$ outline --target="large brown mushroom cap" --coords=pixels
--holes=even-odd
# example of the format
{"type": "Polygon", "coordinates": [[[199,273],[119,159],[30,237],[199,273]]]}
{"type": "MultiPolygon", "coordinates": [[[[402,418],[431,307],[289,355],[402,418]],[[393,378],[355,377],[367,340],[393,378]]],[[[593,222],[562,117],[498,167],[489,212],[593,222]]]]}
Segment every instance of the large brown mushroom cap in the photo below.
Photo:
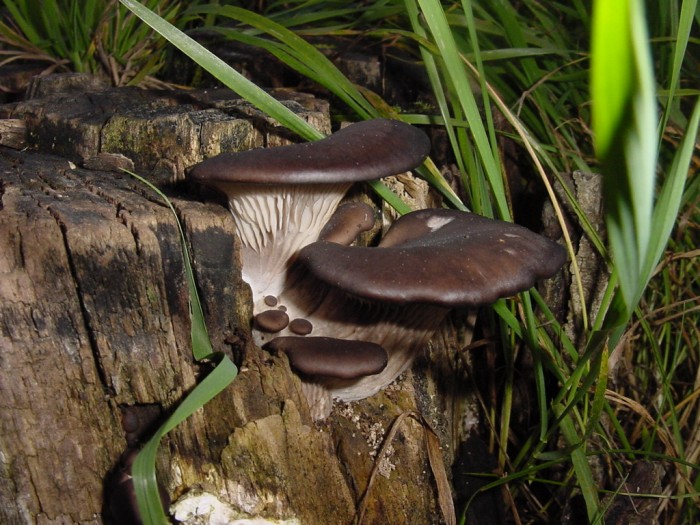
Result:
{"type": "Polygon", "coordinates": [[[300,252],[298,260],[317,278],[349,293],[366,299],[395,303],[417,302],[434,304],[448,307],[484,305],[528,289],[541,279],[551,277],[566,261],[566,252],[560,245],[521,226],[464,212],[441,209],[431,209],[410,213],[396,221],[378,247],[349,247],[333,243],[320,241],[307,246],[300,252]]]}
{"type": "Polygon", "coordinates": [[[412,169],[421,164],[430,151],[430,142],[427,136],[419,129],[397,120],[375,119],[352,124],[321,140],[266,149],[258,149],[235,153],[225,153],[205,160],[192,168],[189,173],[190,179],[206,184],[219,183],[243,183],[276,184],[280,183],[309,184],[365,181],[401,173],[412,169]]]}

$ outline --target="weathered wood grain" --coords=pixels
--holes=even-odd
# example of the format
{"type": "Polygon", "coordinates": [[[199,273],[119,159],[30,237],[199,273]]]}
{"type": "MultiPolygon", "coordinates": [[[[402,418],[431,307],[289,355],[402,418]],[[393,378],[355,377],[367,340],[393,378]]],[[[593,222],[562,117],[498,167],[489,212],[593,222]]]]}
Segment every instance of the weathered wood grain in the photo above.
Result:
{"type": "MultiPolygon", "coordinates": [[[[25,136],[22,140],[13,135],[10,145],[21,144],[39,152],[58,154],[79,164],[102,153],[120,154],[130,159],[138,172],[159,183],[167,183],[183,179],[186,168],[208,157],[227,151],[238,151],[255,147],[280,145],[298,139],[229,90],[222,89],[183,91],[149,91],[136,88],[105,88],[73,73],[40,78],[34,82],[29,99],[0,106],[0,120],[24,122],[25,136]],[[86,89],[76,90],[82,78],[86,89]]],[[[325,133],[331,131],[327,103],[313,97],[281,90],[272,93],[316,128],[325,133]]]]}

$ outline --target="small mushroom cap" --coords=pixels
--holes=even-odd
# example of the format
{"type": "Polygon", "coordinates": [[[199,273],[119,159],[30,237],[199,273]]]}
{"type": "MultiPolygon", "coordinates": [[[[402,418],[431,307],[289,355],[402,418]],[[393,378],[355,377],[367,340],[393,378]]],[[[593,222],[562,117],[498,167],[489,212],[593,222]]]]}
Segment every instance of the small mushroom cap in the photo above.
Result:
{"type": "Polygon", "coordinates": [[[261,331],[271,333],[276,333],[286,328],[289,323],[289,316],[285,311],[279,309],[275,310],[267,310],[257,314],[254,319],[256,328],[261,331]]]}
{"type": "Polygon", "coordinates": [[[321,231],[318,240],[339,243],[337,244],[349,245],[355,240],[360,233],[371,230],[375,223],[374,209],[367,204],[360,202],[346,202],[339,206],[321,231]]]}
{"type": "Polygon", "coordinates": [[[560,245],[521,226],[464,212],[442,209],[422,210],[405,215],[396,221],[377,248],[351,247],[320,241],[306,246],[299,254],[299,262],[320,280],[354,295],[367,299],[397,303],[413,302],[434,304],[449,307],[487,304],[530,288],[539,280],[553,276],[566,260],[566,252],[560,245]]]}
{"type": "Polygon", "coordinates": [[[233,153],[224,153],[205,160],[193,167],[189,173],[189,178],[202,183],[298,183],[303,184],[337,182],[352,182],[370,180],[401,173],[414,168],[421,164],[430,151],[430,140],[420,129],[397,120],[375,119],[352,124],[319,141],[233,153]]]}
{"type": "Polygon", "coordinates": [[[310,376],[338,379],[355,379],[379,373],[386,367],[388,360],[387,353],[381,346],[371,342],[320,337],[285,336],[275,338],[264,346],[265,349],[286,353],[292,368],[302,374],[310,376]]]}
{"type": "Polygon", "coordinates": [[[310,334],[313,330],[313,324],[306,319],[300,318],[294,318],[289,324],[289,330],[293,333],[297,335],[306,335],[310,334]]]}

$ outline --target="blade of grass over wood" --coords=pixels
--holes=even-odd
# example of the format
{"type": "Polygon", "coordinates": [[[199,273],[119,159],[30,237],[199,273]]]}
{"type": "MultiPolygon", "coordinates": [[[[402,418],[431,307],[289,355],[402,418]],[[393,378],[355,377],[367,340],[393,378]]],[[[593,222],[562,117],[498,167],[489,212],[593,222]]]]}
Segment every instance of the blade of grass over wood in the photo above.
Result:
{"type": "Polygon", "coordinates": [[[133,482],[140,514],[144,525],[165,525],[171,522],[166,517],[162,507],[156,478],[155,469],[158,446],[165,435],[212,399],[227,386],[231,383],[237,374],[237,368],[227,356],[222,356],[216,367],[189,393],[172,414],[155,433],[138,454],[133,464],[132,471],[133,482]]]}
{"type": "Polygon", "coordinates": [[[188,248],[183,230],[174,207],[169,199],[155,186],[151,182],[132,172],[125,170],[125,172],[136,179],[156,193],[169,208],[175,218],[180,238],[180,243],[183,256],[183,262],[185,270],[185,275],[188,287],[191,324],[191,340],[194,357],[197,361],[208,358],[213,355],[213,351],[207,330],[201,302],[197,292],[195,280],[188,248]]]}
{"type": "Polygon", "coordinates": [[[189,295],[192,349],[195,360],[210,359],[219,361],[217,365],[185,398],[166,421],[161,426],[144,446],[137,456],[132,467],[132,477],[140,515],[144,525],[164,525],[169,523],[162,507],[155,471],[157,452],[161,440],[170,431],[207,403],[234,380],[238,372],[237,367],[227,356],[214,354],[207,331],[200,299],[197,292],[185,236],[173,204],[160,190],[147,180],[134,173],[125,171],[155,192],[171,210],[178,228],[189,295]]]}

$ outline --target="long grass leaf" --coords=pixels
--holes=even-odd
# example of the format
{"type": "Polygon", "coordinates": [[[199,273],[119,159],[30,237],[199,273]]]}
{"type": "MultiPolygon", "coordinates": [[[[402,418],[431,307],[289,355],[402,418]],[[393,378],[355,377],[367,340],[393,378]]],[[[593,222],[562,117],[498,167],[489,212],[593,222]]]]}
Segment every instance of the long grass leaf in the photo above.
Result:
{"type": "Polygon", "coordinates": [[[698,12],[698,4],[697,0],[683,0],[679,20],[679,25],[673,47],[673,58],[671,68],[670,81],[667,87],[668,91],[666,94],[667,98],[663,114],[660,120],[658,133],[660,138],[659,143],[660,145],[674,103],[676,100],[675,96],[679,87],[679,82],[683,63],[690,37],[693,19],[693,13],[698,12]]]}
{"type": "Polygon", "coordinates": [[[436,0],[418,0],[423,15],[438,48],[445,67],[445,74],[449,79],[453,93],[457,97],[466,119],[469,123],[469,129],[474,138],[476,150],[483,165],[497,205],[499,217],[506,220],[510,218],[510,213],[506,198],[502,174],[498,160],[494,156],[471,85],[469,78],[463,64],[441,4],[436,0]]]}
{"type": "Polygon", "coordinates": [[[12,0],[5,0],[4,5],[11,15],[14,22],[22,32],[25,37],[34,45],[38,45],[42,42],[43,38],[39,33],[36,26],[29,17],[30,14],[20,8],[20,4],[12,0]]]}
{"type": "MultiPolygon", "coordinates": [[[[560,419],[559,427],[566,442],[570,447],[574,447],[570,454],[572,463],[576,472],[576,479],[585,502],[589,523],[594,523],[600,515],[600,501],[598,495],[598,490],[585,450],[586,445],[582,443],[581,438],[570,415],[566,415],[560,419]]],[[[557,417],[561,416],[561,408],[557,405],[552,405],[557,417]]]]}
{"type": "MultiPolygon", "coordinates": [[[[349,79],[322,53],[316,48],[294,33],[283,26],[263,16],[248,10],[231,6],[218,7],[214,6],[205,6],[194,11],[222,15],[249,25],[265,33],[284,45],[284,50],[290,57],[294,57],[295,62],[287,64],[293,67],[297,64],[303,64],[302,72],[311,70],[314,74],[313,79],[331,90],[349,105],[363,118],[369,118],[378,116],[376,110],[349,79]]],[[[237,29],[227,29],[226,34],[236,33],[237,29]]]]}
{"type": "Polygon", "coordinates": [[[157,452],[160,442],[165,435],[203,406],[230,384],[237,374],[237,367],[224,355],[218,364],[187,396],[144,446],[135,459],[132,468],[132,476],[140,515],[144,525],[166,525],[171,522],[166,518],[161,502],[155,471],[157,452]]]}
{"type": "Polygon", "coordinates": [[[189,296],[191,327],[191,340],[193,355],[196,360],[215,359],[219,361],[216,367],[189,393],[172,414],[161,426],[144,446],[137,456],[132,467],[132,477],[140,515],[144,525],[163,525],[169,523],[162,507],[155,470],[157,452],[161,439],[175,427],[207,403],[234,380],[238,372],[237,368],[227,356],[215,356],[207,331],[200,299],[197,292],[189,254],[184,233],[173,204],[160,190],[147,180],[134,173],[126,171],[132,176],[155,192],[165,203],[173,214],[178,229],[189,296]]]}
{"type": "Polygon", "coordinates": [[[698,150],[697,136],[700,125],[700,99],[698,99],[686,130],[660,192],[655,206],[652,224],[652,231],[651,242],[644,267],[645,274],[650,278],[663,253],[677,218],[684,193],[684,189],[688,176],[688,170],[692,157],[698,150]]]}
{"type": "Polygon", "coordinates": [[[641,3],[630,0],[597,0],[594,5],[591,84],[596,152],[603,165],[607,228],[612,252],[619,270],[620,287],[629,316],[634,309],[647,282],[642,269],[650,240],[653,196],[656,164],[656,131],[654,84],[646,27],[641,3]]]}
{"type": "Polygon", "coordinates": [[[207,330],[201,302],[198,295],[188,247],[183,229],[177,217],[177,213],[171,201],[154,185],[149,181],[135,173],[125,170],[131,176],[135,178],[148,187],[158,195],[169,208],[175,218],[179,234],[186,280],[188,287],[191,322],[191,340],[194,358],[198,361],[209,357],[214,354],[207,330]]]}

